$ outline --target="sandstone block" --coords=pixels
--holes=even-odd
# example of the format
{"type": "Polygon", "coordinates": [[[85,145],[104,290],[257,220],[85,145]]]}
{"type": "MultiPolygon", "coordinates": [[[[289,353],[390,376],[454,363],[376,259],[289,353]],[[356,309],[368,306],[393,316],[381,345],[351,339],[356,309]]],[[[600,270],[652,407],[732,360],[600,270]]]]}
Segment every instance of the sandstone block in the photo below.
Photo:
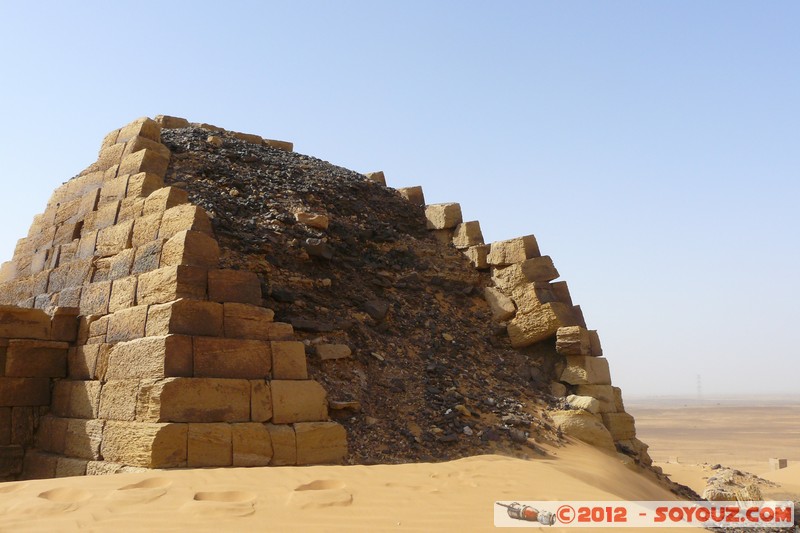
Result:
{"type": "Polygon", "coordinates": [[[484,290],[484,296],[490,307],[494,321],[504,321],[513,317],[516,312],[516,307],[513,301],[498,289],[493,287],[486,287],[484,290]]]}
{"type": "Polygon", "coordinates": [[[557,301],[559,301],[571,306],[573,305],[572,299],[569,290],[568,286],[566,281],[560,281],[551,283],[551,289],[557,301]]]}
{"type": "Polygon", "coordinates": [[[224,315],[224,333],[226,337],[237,338],[263,340],[270,340],[272,331],[271,327],[275,312],[270,309],[248,304],[229,302],[223,303],[224,315]]]}
{"type": "Polygon", "coordinates": [[[291,152],[293,151],[293,143],[286,141],[270,139],[263,139],[263,144],[269,147],[284,151],[291,152]]]}
{"type": "MultiPolygon", "coordinates": [[[[103,461],[88,461],[86,468],[86,475],[91,476],[108,475],[125,472],[121,464],[103,461]]],[[[128,468],[134,468],[133,466],[128,468]]]]}
{"type": "Polygon", "coordinates": [[[9,340],[5,360],[5,376],[12,377],[66,377],[66,359],[69,345],[65,342],[32,340],[9,340]]]}
{"type": "Polygon", "coordinates": [[[135,249],[134,261],[131,270],[131,274],[139,274],[155,270],[160,267],[160,259],[163,246],[163,241],[157,240],[139,247],[135,249]]]}
{"type": "Polygon", "coordinates": [[[233,137],[246,142],[257,145],[263,145],[263,138],[260,136],[255,134],[251,134],[239,132],[233,132],[229,132],[233,137]]]}
{"type": "Polygon", "coordinates": [[[454,228],[462,222],[462,216],[460,204],[456,203],[444,203],[442,204],[433,204],[425,206],[425,214],[427,221],[427,228],[433,230],[450,229],[454,228]]]}
{"type": "Polygon", "coordinates": [[[321,360],[326,360],[348,358],[353,354],[349,346],[345,344],[330,344],[324,343],[316,345],[316,351],[321,360]]]}
{"type": "Polygon", "coordinates": [[[134,379],[130,380],[109,380],[104,384],[100,395],[99,410],[99,417],[107,420],[130,421],[136,420],[137,397],[139,390],[139,380],[134,379]]]}
{"type": "Polygon", "coordinates": [[[172,333],[190,335],[198,335],[214,337],[223,335],[223,307],[220,303],[198,300],[181,299],[163,304],[155,304],[150,306],[147,317],[146,336],[160,336],[172,333]]]}
{"type": "Polygon", "coordinates": [[[567,356],[567,365],[561,376],[561,381],[574,385],[610,385],[611,381],[607,359],[603,358],[588,356],[567,356]]]}
{"type": "Polygon", "coordinates": [[[366,178],[371,181],[377,183],[381,185],[386,186],[386,181],[385,176],[383,171],[377,171],[375,172],[370,172],[365,174],[366,178]]]}
{"type": "Polygon", "coordinates": [[[297,465],[341,463],[348,451],[346,434],[345,430],[340,424],[333,422],[302,422],[294,425],[296,437],[297,455],[297,465]]]}
{"type": "Polygon", "coordinates": [[[568,406],[574,409],[582,409],[592,414],[596,414],[600,412],[600,402],[595,398],[590,396],[574,395],[575,394],[566,396],[566,401],[568,406]]]}
{"type": "Polygon", "coordinates": [[[483,245],[484,241],[479,221],[471,221],[462,223],[456,226],[453,237],[453,245],[459,249],[466,249],[472,246],[483,245]]]}
{"type": "Polygon", "coordinates": [[[171,153],[167,147],[159,142],[154,141],[141,136],[133,136],[124,146],[123,157],[142,150],[151,150],[164,159],[169,160],[171,153]]]}
{"type": "Polygon", "coordinates": [[[465,255],[475,269],[484,270],[489,268],[487,259],[490,246],[486,245],[478,245],[476,246],[472,246],[463,251],[465,255]]]}
{"type": "MultiPolygon", "coordinates": [[[[99,205],[97,210],[87,215],[84,222],[84,226],[82,232],[82,239],[89,237],[89,232],[98,231],[114,226],[117,222],[120,206],[120,201],[104,203],[99,205]]],[[[82,247],[79,253],[82,257],[88,257],[82,247]]],[[[96,235],[95,237],[92,246],[96,248],[96,235]]]]}
{"type": "Polygon", "coordinates": [[[69,423],[70,419],[57,417],[50,415],[45,415],[40,420],[40,426],[37,435],[36,447],[53,453],[64,454],[69,423]]]}
{"type": "Polygon", "coordinates": [[[231,425],[224,423],[210,423],[208,424],[188,424],[188,459],[187,466],[191,468],[218,466],[230,466],[232,462],[232,438],[231,425]]]}
{"type": "Polygon", "coordinates": [[[209,300],[220,302],[235,302],[256,305],[261,305],[261,286],[258,277],[255,273],[243,270],[215,269],[208,271],[208,290],[209,300]]]}
{"type": "Polygon", "coordinates": [[[411,186],[413,187],[398,188],[397,191],[399,194],[413,205],[420,206],[425,206],[425,200],[423,190],[421,186],[411,186]]]}
{"type": "Polygon", "coordinates": [[[11,444],[11,407],[0,407],[0,446],[11,444]]]}
{"type": "Polygon", "coordinates": [[[613,389],[610,385],[577,385],[575,389],[577,394],[585,396],[590,396],[598,400],[598,412],[601,413],[617,412],[615,400],[615,395],[613,389]]]}
{"type": "Polygon", "coordinates": [[[298,341],[275,341],[271,343],[272,359],[272,375],[274,379],[281,380],[303,380],[308,379],[306,355],[303,343],[298,341]]]}
{"type": "Polygon", "coordinates": [[[137,276],[131,276],[119,279],[115,279],[112,283],[108,310],[112,313],[135,306],[137,282],[137,276]]]}
{"type": "Polygon", "coordinates": [[[578,326],[568,326],[557,329],[556,338],[556,351],[561,354],[566,355],[591,355],[590,336],[588,330],[578,326]]]}
{"type": "Polygon", "coordinates": [[[10,445],[20,445],[27,448],[33,444],[34,438],[34,431],[38,421],[39,407],[27,406],[17,406],[11,408],[11,436],[10,445]]]}
{"type": "Polygon", "coordinates": [[[563,383],[554,381],[550,383],[550,387],[551,395],[555,397],[565,397],[567,394],[567,388],[563,383]]]}
{"type": "Polygon", "coordinates": [[[161,266],[187,265],[215,269],[219,264],[220,250],[217,240],[205,233],[194,231],[184,230],[171,237],[164,245],[161,257],[161,266]]]}
{"type": "Polygon", "coordinates": [[[606,427],[593,415],[588,412],[580,410],[574,410],[572,411],[558,411],[551,413],[555,426],[561,430],[564,434],[576,438],[599,448],[611,451],[615,451],[614,440],[606,427]]]}
{"type": "Polygon", "coordinates": [[[162,178],[155,174],[140,173],[129,176],[126,198],[145,198],[160,188],[164,187],[164,183],[162,178]]]}
{"type": "Polygon", "coordinates": [[[169,378],[155,381],[142,381],[139,392],[136,411],[137,419],[149,422],[192,422],[200,423],[223,422],[245,422],[251,419],[251,384],[245,379],[189,378],[169,378]]]}
{"type": "Polygon", "coordinates": [[[59,383],[70,383],[69,418],[93,419],[98,417],[100,403],[101,389],[101,383],[98,381],[62,381],[59,383]]]}
{"type": "Polygon", "coordinates": [[[182,298],[197,299],[205,299],[207,282],[207,270],[198,267],[180,265],[161,268],[141,274],[138,279],[137,292],[137,303],[142,304],[150,304],[165,303],[182,298]]]}
{"type": "MultiPolygon", "coordinates": [[[[50,479],[55,478],[58,459],[57,456],[35,450],[30,450],[25,454],[23,466],[23,479],[50,479]]],[[[23,450],[20,447],[20,452],[23,450]]]]}
{"type": "Polygon", "coordinates": [[[270,377],[271,365],[271,354],[269,345],[266,341],[205,337],[194,337],[194,377],[240,378],[249,379],[270,377]]]}
{"type": "MultiPolygon", "coordinates": [[[[124,174],[104,182],[100,191],[99,203],[104,204],[109,202],[120,201],[126,197],[129,175],[124,174]]],[[[119,158],[121,158],[121,153],[124,148],[121,144],[114,148],[119,152],[119,158]]],[[[115,162],[119,164],[119,159],[115,162]]]]}
{"type": "Polygon", "coordinates": [[[538,244],[533,234],[525,236],[492,243],[488,259],[489,264],[493,266],[505,266],[524,261],[528,259],[540,256],[538,244]]]}
{"type": "Polygon", "coordinates": [[[600,339],[597,330],[589,330],[590,346],[591,351],[591,355],[599,357],[603,355],[602,346],[601,348],[600,339]]]}
{"type": "Polygon", "coordinates": [[[58,457],[55,475],[56,478],[64,477],[81,476],[86,475],[88,461],[84,459],[79,459],[64,457],[58,457]]]}
{"type": "Polygon", "coordinates": [[[119,211],[117,217],[117,223],[135,219],[143,216],[145,201],[146,199],[142,197],[129,196],[120,201],[119,211]]]}
{"type": "Polygon", "coordinates": [[[192,377],[192,338],[180,335],[168,335],[161,337],[147,337],[117,344],[111,349],[108,358],[108,366],[105,372],[105,379],[124,379],[176,377],[192,377]]]}
{"type": "Polygon", "coordinates": [[[271,380],[271,386],[273,409],[273,422],[277,424],[303,422],[323,421],[327,420],[327,408],[326,391],[317,381],[271,380]]]}
{"type": "Polygon", "coordinates": [[[131,242],[133,247],[139,247],[157,239],[161,225],[162,213],[155,213],[143,216],[134,219],[132,238],[131,242]]]}
{"type": "Polygon", "coordinates": [[[271,420],[273,414],[271,390],[269,382],[262,380],[250,380],[251,390],[251,420],[255,422],[266,422],[271,420]]]}
{"type": "Polygon", "coordinates": [[[108,421],[106,426],[101,450],[103,458],[108,461],[134,466],[150,468],[174,468],[187,466],[187,446],[188,424],[160,423],[148,423],[113,421],[108,421]]]}
{"type": "Polygon", "coordinates": [[[613,396],[614,400],[614,411],[621,412],[625,412],[621,389],[618,387],[612,387],[613,396]]]}
{"type": "Polygon", "coordinates": [[[329,219],[327,215],[304,212],[297,212],[295,215],[295,220],[310,227],[322,230],[327,230],[329,223],[329,219]]]}
{"type": "Polygon", "coordinates": [[[29,339],[48,339],[50,330],[50,318],[43,310],[25,309],[13,306],[0,306],[0,337],[6,338],[29,339]]]}
{"type": "Polygon", "coordinates": [[[272,466],[292,466],[297,464],[297,448],[295,431],[291,426],[285,425],[266,424],[265,426],[270,436],[273,451],[273,455],[270,464],[272,466]]]}
{"type": "Polygon", "coordinates": [[[189,127],[190,123],[186,119],[178,117],[174,117],[165,115],[157,115],[154,120],[159,123],[162,129],[175,129],[189,127]]]}
{"type": "Polygon", "coordinates": [[[504,267],[498,267],[493,270],[492,278],[496,285],[507,292],[509,292],[524,284],[543,282],[548,282],[555,278],[559,275],[553,266],[552,261],[548,256],[543,256],[530,259],[504,267]]]}
{"type": "Polygon", "coordinates": [[[527,313],[518,312],[508,325],[507,329],[513,348],[521,348],[539,342],[555,335],[559,327],[571,324],[571,309],[558,302],[552,302],[540,306],[527,313]]]}
{"type": "Polygon", "coordinates": [[[162,239],[169,239],[180,232],[188,230],[205,233],[211,236],[213,232],[210,220],[204,210],[197,206],[189,204],[183,204],[167,209],[163,214],[158,237],[162,239]]]}
{"type": "Polygon", "coordinates": [[[77,307],[65,307],[56,307],[53,313],[53,318],[50,324],[50,338],[55,341],[72,342],[78,337],[78,313],[80,312],[77,307]]]}
{"type": "Polygon", "coordinates": [[[627,413],[620,412],[618,413],[603,413],[602,416],[604,425],[607,427],[612,437],[615,441],[635,438],[635,433],[634,418],[627,413]]]}
{"type": "Polygon", "coordinates": [[[85,225],[81,237],[76,254],[76,257],[83,259],[91,259],[94,255],[98,230],[88,231],[85,225]]]}
{"type": "Polygon", "coordinates": [[[151,149],[144,149],[134,153],[124,156],[119,164],[118,175],[131,175],[141,173],[141,172],[153,174],[164,177],[169,163],[169,158],[163,156],[163,154],[151,149]]]}
{"type": "Polygon", "coordinates": [[[133,221],[129,220],[103,229],[98,232],[95,250],[97,255],[104,257],[112,256],[131,246],[132,233],[133,227],[133,221]]]}
{"type": "Polygon", "coordinates": [[[22,446],[12,445],[10,446],[0,446],[0,479],[5,479],[16,476],[22,472],[23,468],[24,451],[22,446]]]}
{"type": "Polygon", "coordinates": [[[67,429],[64,454],[72,457],[93,460],[100,460],[100,446],[103,436],[104,420],[99,420],[69,419],[67,429]]]}
{"type": "Polygon", "coordinates": [[[138,306],[120,310],[108,316],[108,329],[106,335],[106,342],[110,344],[138,339],[145,336],[145,325],[148,319],[148,305],[138,306]]]}
{"type": "Polygon", "coordinates": [[[143,211],[143,216],[151,215],[157,213],[162,213],[171,208],[188,203],[188,194],[185,190],[170,186],[158,189],[149,195],[145,201],[143,211]]]}
{"type": "Polygon", "coordinates": [[[77,222],[80,207],[82,202],[81,197],[63,202],[57,206],[54,222],[54,226],[59,226],[67,222],[77,222]]]}
{"type": "Polygon", "coordinates": [[[115,143],[125,143],[137,136],[143,137],[160,143],[160,133],[161,127],[159,123],[147,117],[142,117],[125,126],[120,129],[116,139],[115,143]]]}
{"type": "Polygon", "coordinates": [[[231,425],[232,435],[232,452],[233,458],[232,465],[235,467],[247,467],[268,466],[273,456],[272,446],[269,432],[263,424],[259,423],[243,423],[231,425]]]}

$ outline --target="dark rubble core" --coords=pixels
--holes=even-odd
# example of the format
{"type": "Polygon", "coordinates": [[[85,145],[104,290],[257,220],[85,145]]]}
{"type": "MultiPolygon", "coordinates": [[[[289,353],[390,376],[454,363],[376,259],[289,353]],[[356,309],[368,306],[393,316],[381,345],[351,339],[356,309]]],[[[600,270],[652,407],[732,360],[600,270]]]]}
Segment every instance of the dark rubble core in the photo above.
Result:
{"type": "Polygon", "coordinates": [[[222,250],[222,267],[252,270],[260,276],[265,306],[275,309],[276,319],[294,324],[298,339],[306,342],[310,376],[323,384],[332,402],[358,401],[359,408],[331,409],[331,417],[346,426],[350,448],[348,462],[358,464],[446,460],[484,453],[502,453],[521,456],[542,451],[534,443],[560,441],[543,410],[554,399],[546,392],[556,359],[552,343],[522,352],[511,349],[504,330],[494,327],[481,290],[490,283],[488,275],[474,270],[462,254],[427,231],[423,208],[412,205],[391,189],[367,180],[363,175],[308,156],[250,144],[219,132],[225,143],[219,148],[207,142],[209,132],[198,127],[162,131],[162,141],[173,153],[165,183],[187,189],[190,201],[208,211],[222,250]],[[313,349],[320,342],[345,343],[353,350],[353,358],[321,361],[313,349]],[[295,210],[326,214],[331,220],[327,230],[319,231],[294,221],[295,210]],[[332,256],[329,260],[308,254],[308,239],[320,239],[332,256]],[[384,319],[379,311],[388,304],[389,310],[384,319]]]}

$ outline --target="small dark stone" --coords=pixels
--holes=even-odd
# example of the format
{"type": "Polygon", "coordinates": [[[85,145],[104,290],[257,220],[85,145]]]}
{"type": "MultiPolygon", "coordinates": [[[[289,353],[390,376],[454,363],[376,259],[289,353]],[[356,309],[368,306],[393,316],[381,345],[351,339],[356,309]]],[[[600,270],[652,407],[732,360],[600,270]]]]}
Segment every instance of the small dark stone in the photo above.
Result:
{"type": "Polygon", "coordinates": [[[318,333],[335,331],[336,327],[332,323],[301,318],[291,318],[290,322],[295,329],[303,331],[318,332],[318,333]]]}
{"type": "Polygon", "coordinates": [[[512,442],[519,443],[523,443],[527,442],[527,434],[525,431],[517,429],[511,429],[509,432],[509,436],[512,442]]]}
{"type": "Polygon", "coordinates": [[[369,315],[374,321],[380,322],[384,320],[389,310],[390,306],[389,302],[382,300],[370,300],[361,305],[361,309],[369,315]]]}
{"type": "Polygon", "coordinates": [[[450,443],[457,442],[459,438],[457,434],[453,433],[448,433],[438,437],[438,441],[444,443],[450,443]]]}
{"type": "Polygon", "coordinates": [[[291,291],[286,289],[280,288],[274,288],[271,293],[272,298],[278,302],[287,303],[293,303],[296,299],[296,295],[291,291]]]}
{"type": "Polygon", "coordinates": [[[303,247],[310,256],[330,260],[333,256],[333,249],[325,242],[317,238],[309,238],[304,241],[303,247]]]}

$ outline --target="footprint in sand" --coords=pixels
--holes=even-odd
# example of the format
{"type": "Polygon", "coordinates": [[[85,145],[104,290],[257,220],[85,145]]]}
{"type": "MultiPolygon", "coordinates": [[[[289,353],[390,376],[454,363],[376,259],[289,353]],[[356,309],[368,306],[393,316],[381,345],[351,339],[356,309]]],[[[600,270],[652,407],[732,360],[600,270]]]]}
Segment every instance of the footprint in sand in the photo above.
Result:
{"type": "Polygon", "coordinates": [[[235,516],[247,516],[255,513],[255,503],[257,498],[257,494],[247,491],[208,491],[195,493],[192,501],[188,502],[181,507],[180,511],[206,517],[235,516]]]}
{"type": "Polygon", "coordinates": [[[293,507],[302,509],[311,508],[320,508],[336,506],[350,506],[354,498],[344,482],[339,480],[315,480],[308,483],[298,486],[289,495],[287,499],[287,505],[293,507]]]}
{"type": "Polygon", "coordinates": [[[12,482],[0,484],[0,494],[8,494],[16,491],[28,485],[25,483],[19,483],[12,482]]]}
{"type": "Polygon", "coordinates": [[[126,485],[109,494],[109,498],[120,504],[135,504],[152,502],[166,494],[167,489],[172,485],[172,481],[166,478],[155,477],[146,479],[137,483],[126,485]]]}
{"type": "Polygon", "coordinates": [[[9,510],[22,516],[42,516],[62,514],[74,511],[80,507],[86,502],[92,498],[92,493],[82,489],[65,487],[61,487],[39,493],[37,497],[33,499],[26,498],[12,506],[9,510]]]}
{"type": "Polygon", "coordinates": [[[38,495],[39,498],[55,503],[64,504],[78,504],[89,500],[92,496],[92,494],[86,490],[74,488],[57,488],[43,492],[38,495]]]}

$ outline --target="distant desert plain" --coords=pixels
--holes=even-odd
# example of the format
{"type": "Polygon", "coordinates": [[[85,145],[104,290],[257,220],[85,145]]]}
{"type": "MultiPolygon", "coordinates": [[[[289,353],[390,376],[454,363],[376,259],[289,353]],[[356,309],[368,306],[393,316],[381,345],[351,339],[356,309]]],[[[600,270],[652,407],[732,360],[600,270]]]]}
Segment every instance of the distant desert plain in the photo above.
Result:
{"type": "Polygon", "coordinates": [[[649,453],[657,465],[675,481],[688,486],[701,494],[707,478],[711,476],[711,466],[719,464],[749,472],[776,483],[778,487],[762,489],[765,497],[800,500],[800,395],[792,396],[755,396],[692,398],[665,397],[661,398],[634,398],[626,400],[626,408],[636,419],[637,436],[650,446],[649,453]],[[770,470],[769,458],[786,458],[789,467],[779,470],[770,470]]]}

